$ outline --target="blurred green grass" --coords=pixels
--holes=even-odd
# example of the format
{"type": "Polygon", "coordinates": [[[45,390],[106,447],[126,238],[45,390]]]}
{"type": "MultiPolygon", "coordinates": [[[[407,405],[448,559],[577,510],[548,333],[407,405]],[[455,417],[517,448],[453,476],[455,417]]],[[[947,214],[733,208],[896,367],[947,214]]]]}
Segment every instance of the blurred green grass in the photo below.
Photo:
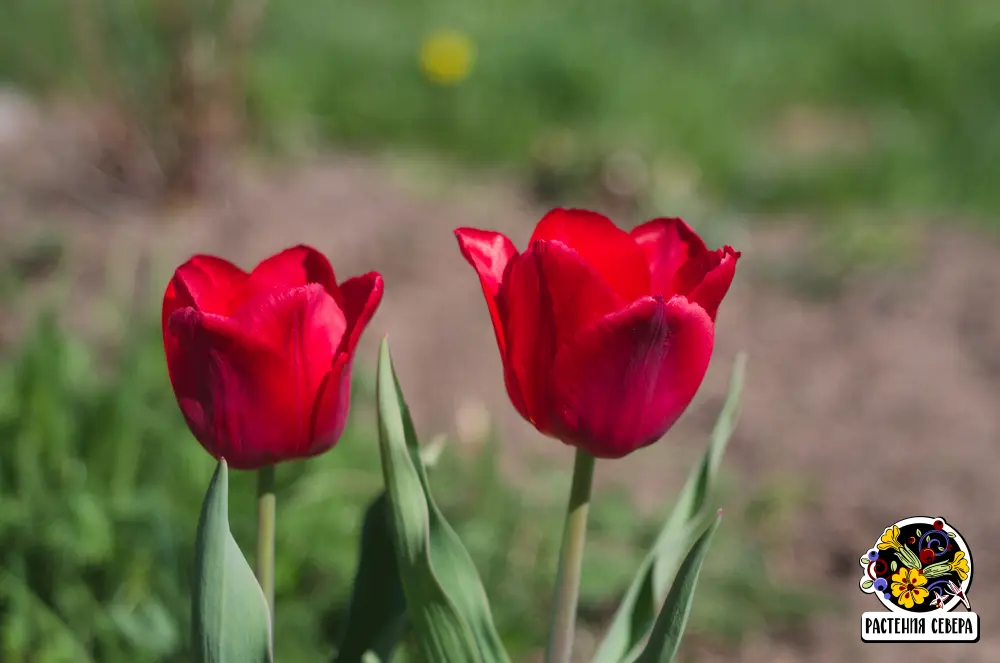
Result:
{"type": "MultiPolygon", "coordinates": [[[[53,316],[44,316],[20,346],[6,348],[0,365],[0,571],[0,660],[11,663],[181,663],[187,660],[187,620],[194,532],[200,503],[214,464],[185,429],[167,380],[158,327],[141,321],[128,331],[118,351],[94,349],[60,328],[53,316]]],[[[351,419],[344,437],[332,452],[311,461],[283,464],[278,473],[277,657],[290,661],[328,661],[341,626],[357,554],[359,518],[381,486],[370,373],[358,368],[351,419]]],[[[446,452],[431,478],[437,499],[469,548],[484,579],[502,636],[516,659],[524,656],[542,644],[568,478],[566,468],[544,468],[513,485],[496,468],[502,444],[495,440],[473,455],[446,452]]],[[[692,629],[737,644],[748,632],[777,624],[799,625],[813,613],[797,588],[777,586],[765,570],[764,560],[778,551],[756,534],[765,522],[780,523],[780,512],[758,501],[724,527],[706,576],[692,629]]],[[[625,494],[605,493],[595,502],[585,569],[581,611],[583,626],[597,631],[605,622],[655,533],[665,509],[649,516],[638,516],[625,494]]],[[[245,550],[251,551],[254,531],[253,475],[236,471],[231,478],[231,515],[234,534],[245,550]]]]}
{"type": "MultiPolygon", "coordinates": [[[[695,172],[699,196],[752,212],[886,208],[932,215],[954,212],[974,219],[995,218],[1000,206],[1000,84],[1000,4],[987,0],[948,3],[935,0],[766,0],[700,0],[616,2],[612,0],[469,2],[442,0],[377,2],[271,0],[250,69],[249,103],[260,141],[277,147],[331,143],[360,149],[405,148],[438,152],[467,163],[523,169],[537,141],[553,132],[570,138],[581,160],[625,146],[666,164],[664,168],[695,172]],[[417,61],[421,39],[439,26],[461,29],[475,42],[477,57],[470,79],[453,88],[437,87],[422,78],[417,61]]],[[[12,0],[0,31],[0,76],[45,91],[83,81],[62,0],[12,0]]],[[[161,43],[149,31],[148,0],[114,4],[112,38],[120,62],[139,86],[145,72],[162,65],[161,43]]]]}

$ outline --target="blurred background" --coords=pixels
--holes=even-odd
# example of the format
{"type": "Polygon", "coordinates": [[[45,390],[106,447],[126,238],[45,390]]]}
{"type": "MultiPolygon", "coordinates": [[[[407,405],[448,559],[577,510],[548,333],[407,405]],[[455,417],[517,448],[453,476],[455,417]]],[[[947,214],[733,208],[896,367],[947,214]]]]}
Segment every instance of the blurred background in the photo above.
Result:
{"type": "MultiPolygon", "coordinates": [[[[541,213],[554,205],[592,206],[629,227],[656,215],[682,215],[714,246],[730,243],[743,251],[737,282],[721,309],[714,366],[689,412],[662,443],[620,461],[600,464],[581,608],[580,660],[592,649],[684,477],[704,447],[736,352],[750,353],[742,419],[724,462],[724,521],[702,580],[682,658],[692,662],[996,661],[1000,655],[1000,605],[989,555],[1000,546],[1000,485],[994,476],[1000,457],[1000,244],[1000,4],[989,0],[631,0],[479,0],[328,0],[3,0],[0,34],[0,660],[11,663],[179,663],[186,660],[188,589],[196,515],[213,464],[183,426],[164,371],[157,307],[173,268],[195,252],[220,254],[248,268],[274,251],[305,241],[328,253],[341,279],[377,268],[387,280],[387,294],[358,358],[351,426],[333,454],[279,467],[277,656],[279,661],[330,661],[349,593],[361,512],[380,487],[372,403],[373,347],[387,332],[421,434],[449,436],[449,449],[432,479],[437,497],[479,564],[503,637],[516,661],[539,661],[571,454],[522,423],[505,397],[497,351],[476,276],[460,257],[451,230],[462,225],[505,231],[522,248],[541,213]],[[945,516],[977,552],[972,604],[982,619],[979,645],[861,645],[858,613],[878,608],[858,590],[859,558],[891,522],[916,515],[945,516]]],[[[252,478],[236,473],[231,496],[234,530],[248,555],[253,531],[252,478]]]]}

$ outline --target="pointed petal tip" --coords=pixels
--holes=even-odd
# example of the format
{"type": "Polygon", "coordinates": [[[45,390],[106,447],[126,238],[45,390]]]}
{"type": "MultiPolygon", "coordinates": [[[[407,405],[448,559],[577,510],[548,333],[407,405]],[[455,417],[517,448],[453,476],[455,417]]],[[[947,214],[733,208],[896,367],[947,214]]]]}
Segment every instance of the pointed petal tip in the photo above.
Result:
{"type": "Polygon", "coordinates": [[[302,252],[311,255],[317,255],[329,261],[325,254],[324,254],[313,246],[305,243],[297,243],[286,248],[269,257],[272,258],[282,256],[296,252],[302,252]]]}
{"type": "Polygon", "coordinates": [[[342,282],[339,286],[344,313],[348,320],[349,334],[344,339],[342,349],[349,354],[353,353],[364,331],[377,313],[383,299],[385,288],[384,280],[380,272],[372,271],[362,275],[350,278],[342,282]]]}
{"type": "Polygon", "coordinates": [[[635,227],[630,233],[634,235],[642,234],[655,228],[664,229],[673,227],[692,234],[693,230],[690,226],[682,217],[664,216],[660,216],[648,220],[635,227]]]}
{"type": "Polygon", "coordinates": [[[345,306],[351,306],[352,302],[346,300],[364,298],[364,302],[359,302],[362,309],[378,307],[384,294],[385,286],[384,278],[379,271],[371,271],[360,275],[348,278],[339,284],[339,288],[345,301],[345,306]]]}

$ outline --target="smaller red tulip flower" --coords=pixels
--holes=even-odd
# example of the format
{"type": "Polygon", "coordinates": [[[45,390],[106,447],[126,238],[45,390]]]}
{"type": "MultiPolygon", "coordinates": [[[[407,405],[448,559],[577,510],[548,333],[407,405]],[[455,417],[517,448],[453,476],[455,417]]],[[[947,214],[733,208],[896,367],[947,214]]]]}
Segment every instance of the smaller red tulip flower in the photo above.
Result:
{"type": "Polygon", "coordinates": [[[166,290],[161,316],[168,372],[179,406],[194,436],[208,452],[237,469],[255,469],[281,461],[317,455],[331,448],[342,434],[349,410],[351,365],[358,340],[379,305],[383,292],[383,279],[376,271],[338,283],[328,259],[308,246],[296,246],[264,260],[250,274],[214,255],[196,255],[177,269],[166,290]]]}
{"type": "Polygon", "coordinates": [[[504,234],[462,227],[455,231],[462,254],[478,273],[492,320],[503,364],[507,392],[517,411],[540,431],[602,458],[620,458],[661,438],[689,405],[706,374],[714,344],[714,321],[719,306],[731,285],[740,253],[727,246],[712,252],[689,226],[677,218],[656,218],[627,233],[600,214],[583,210],[554,209],[540,220],[523,255],[504,234]]]}

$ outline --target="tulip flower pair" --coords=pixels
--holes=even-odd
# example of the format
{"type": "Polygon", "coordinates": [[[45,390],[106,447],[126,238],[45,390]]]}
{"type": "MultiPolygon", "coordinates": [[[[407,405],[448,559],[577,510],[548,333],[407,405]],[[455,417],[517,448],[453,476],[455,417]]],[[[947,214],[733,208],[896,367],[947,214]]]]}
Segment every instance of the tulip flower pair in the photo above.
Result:
{"type": "MultiPolygon", "coordinates": [[[[732,281],[740,254],[728,246],[712,251],[681,219],[660,217],[625,233],[605,217],[589,211],[556,209],[542,217],[522,254],[504,234],[467,228],[455,230],[461,253],[478,274],[495,333],[509,399],[519,414],[541,432],[578,449],[548,661],[568,661],[594,458],[619,458],[659,440],[687,408],[705,376],[713,350],[715,317],[732,281]]],[[[338,282],[328,259],[311,247],[297,246],[264,260],[249,273],[220,258],[199,254],[178,268],[167,288],[161,313],[168,373],[180,407],[193,434],[209,453],[236,469],[260,470],[264,539],[258,547],[258,572],[266,596],[273,603],[270,569],[273,559],[273,466],[282,461],[311,457],[334,447],[344,428],[350,403],[350,373],[358,341],[382,300],[383,280],[377,271],[338,282]]]]}
{"type": "MultiPolygon", "coordinates": [[[[712,252],[681,219],[655,219],[627,233],[594,212],[556,209],[540,220],[523,255],[500,233],[463,228],[455,231],[462,254],[478,273],[496,335],[509,397],[516,410],[541,432],[588,451],[597,458],[620,458],[659,439],[687,407],[701,383],[712,355],[716,312],[731,283],[740,254],[728,246],[712,252]]],[[[219,257],[197,256],[178,268],[166,291],[162,316],[167,365],[179,405],[194,435],[211,454],[238,469],[253,469],[285,460],[312,456],[332,448],[344,428],[349,404],[350,371],[357,342],[381,302],[383,277],[373,272],[338,283],[328,260],[313,248],[298,246],[266,259],[249,274],[219,257]]]]}

